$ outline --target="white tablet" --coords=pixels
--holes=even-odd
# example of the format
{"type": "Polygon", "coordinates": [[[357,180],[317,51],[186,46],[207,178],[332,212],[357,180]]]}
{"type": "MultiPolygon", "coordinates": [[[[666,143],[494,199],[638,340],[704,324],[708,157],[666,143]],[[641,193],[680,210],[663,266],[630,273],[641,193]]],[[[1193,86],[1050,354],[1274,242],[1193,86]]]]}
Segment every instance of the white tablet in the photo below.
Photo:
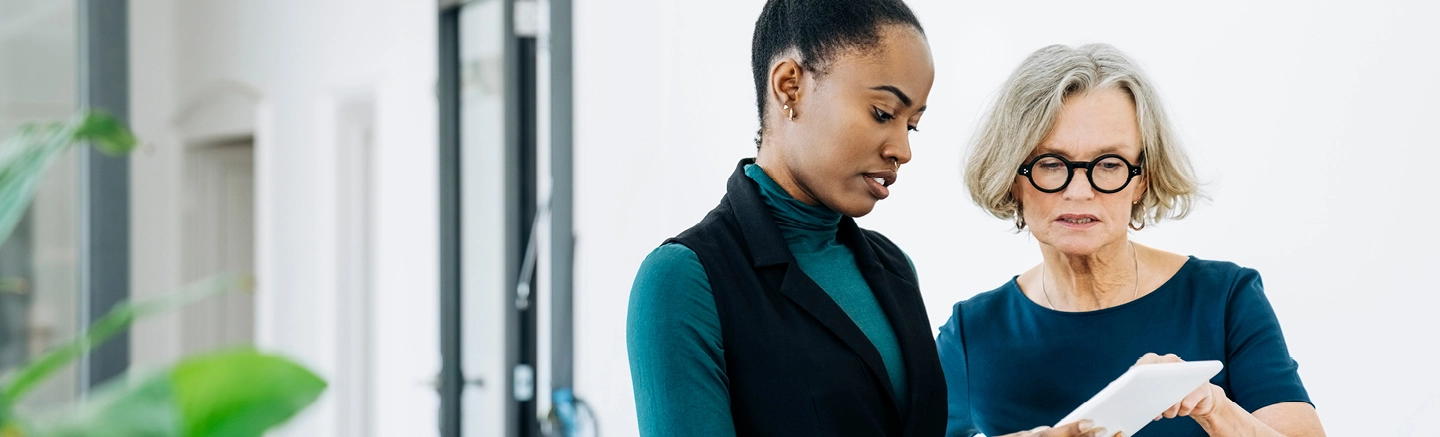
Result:
{"type": "Polygon", "coordinates": [[[1192,362],[1150,364],[1133,367],[1054,425],[1058,426],[1088,418],[1098,427],[1106,429],[1108,436],[1120,431],[1124,437],[1132,436],[1171,406],[1179,402],[1218,373],[1224,367],[1220,361],[1198,361],[1192,362]]]}

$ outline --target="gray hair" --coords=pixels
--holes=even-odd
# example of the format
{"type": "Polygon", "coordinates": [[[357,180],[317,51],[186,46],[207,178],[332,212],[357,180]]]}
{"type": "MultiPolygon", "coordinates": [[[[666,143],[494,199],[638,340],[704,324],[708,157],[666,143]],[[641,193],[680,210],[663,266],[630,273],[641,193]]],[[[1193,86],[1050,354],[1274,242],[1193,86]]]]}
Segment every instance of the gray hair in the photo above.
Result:
{"type": "Polygon", "coordinates": [[[1203,198],[1188,159],[1175,137],[1156,91],[1137,65],[1116,48],[1107,44],[1089,44],[1074,48],[1062,45],[1053,45],[1039,49],[1022,62],[1007,80],[976,137],[966,164],[966,184],[975,203],[996,217],[1019,222],[1020,206],[1012,191],[1017,179],[1016,170],[1050,132],[1065,98],[1095,90],[1112,88],[1124,91],[1134,100],[1142,143],[1141,164],[1149,185],[1140,202],[1132,208],[1131,222],[1142,226],[1168,218],[1178,219],[1188,215],[1197,199],[1203,198]]]}

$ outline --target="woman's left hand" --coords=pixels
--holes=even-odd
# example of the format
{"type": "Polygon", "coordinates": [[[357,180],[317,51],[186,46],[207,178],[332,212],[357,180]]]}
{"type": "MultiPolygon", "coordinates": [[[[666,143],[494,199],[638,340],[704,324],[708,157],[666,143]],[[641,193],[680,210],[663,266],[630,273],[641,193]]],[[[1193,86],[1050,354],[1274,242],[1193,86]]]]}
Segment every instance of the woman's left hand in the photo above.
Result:
{"type": "MultiPolygon", "coordinates": [[[[1255,414],[1263,413],[1268,420],[1262,420],[1257,416],[1249,413],[1227,397],[1223,388],[1207,382],[1164,412],[1154,420],[1184,416],[1192,417],[1210,435],[1301,436],[1325,436],[1324,431],[1313,407],[1309,403],[1297,402],[1273,404],[1260,409],[1255,414]]],[[[1138,360],[1135,365],[1162,363],[1185,362],[1173,353],[1162,356],[1150,352],[1138,360]]]]}
{"type": "MultiPolygon", "coordinates": [[[[1226,400],[1223,389],[1208,381],[1183,399],[1166,410],[1154,420],[1187,416],[1200,420],[1208,418],[1215,409],[1216,405],[1226,400]]],[[[1136,361],[1136,365],[1183,362],[1181,358],[1173,354],[1169,354],[1161,356],[1154,353],[1148,353],[1136,361]]]]}

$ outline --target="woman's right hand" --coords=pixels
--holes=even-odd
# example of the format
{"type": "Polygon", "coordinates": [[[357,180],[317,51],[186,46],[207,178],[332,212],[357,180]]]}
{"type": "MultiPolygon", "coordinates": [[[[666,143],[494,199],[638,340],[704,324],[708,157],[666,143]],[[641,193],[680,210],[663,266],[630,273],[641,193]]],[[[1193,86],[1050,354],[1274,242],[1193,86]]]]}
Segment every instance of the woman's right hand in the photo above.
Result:
{"type": "MultiPolygon", "coordinates": [[[[1100,436],[1110,437],[1103,428],[1095,428],[1092,422],[1088,420],[1080,420],[1082,421],[1073,422],[1057,428],[1052,428],[1045,426],[1038,427],[1028,431],[1024,431],[999,437],[1102,437],[1100,436]]],[[[1115,437],[1124,437],[1118,432],[1112,435],[1115,437]]]]}

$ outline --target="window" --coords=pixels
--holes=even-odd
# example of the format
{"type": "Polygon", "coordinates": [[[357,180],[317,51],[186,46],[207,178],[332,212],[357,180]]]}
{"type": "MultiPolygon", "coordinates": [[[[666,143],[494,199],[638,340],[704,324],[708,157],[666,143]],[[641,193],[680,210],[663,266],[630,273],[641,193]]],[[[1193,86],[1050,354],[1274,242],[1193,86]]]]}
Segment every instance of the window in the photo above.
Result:
{"type": "MultiPolygon", "coordinates": [[[[0,372],[7,372],[75,335],[80,325],[78,161],[74,150],[56,160],[41,179],[29,210],[0,248],[0,372]]],[[[78,105],[78,53],[77,10],[75,1],[39,0],[0,0],[0,67],[0,137],[8,138],[20,125],[27,122],[64,120],[74,114],[78,105]]],[[[49,405],[73,400],[79,391],[79,373],[73,366],[40,387],[26,401],[32,405],[49,405]]]]}

